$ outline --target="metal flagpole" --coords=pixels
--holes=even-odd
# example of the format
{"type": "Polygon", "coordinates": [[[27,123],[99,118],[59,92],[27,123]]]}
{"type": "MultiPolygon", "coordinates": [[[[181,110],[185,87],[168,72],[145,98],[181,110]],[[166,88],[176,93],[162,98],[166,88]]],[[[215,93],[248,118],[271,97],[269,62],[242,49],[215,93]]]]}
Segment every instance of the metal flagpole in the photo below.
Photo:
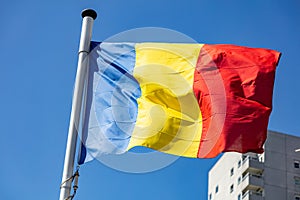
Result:
{"type": "Polygon", "coordinates": [[[94,10],[90,9],[84,9],[81,14],[83,19],[82,23],[82,27],[80,41],[78,57],[78,62],[77,71],[74,89],[72,105],[68,135],[64,164],[64,166],[62,178],[62,182],[60,190],[60,200],[65,200],[69,198],[71,189],[74,166],[75,155],[76,151],[77,135],[78,134],[77,130],[79,123],[82,104],[84,84],[87,73],[88,55],[89,51],[92,32],[93,23],[97,16],[97,14],[94,10]]]}

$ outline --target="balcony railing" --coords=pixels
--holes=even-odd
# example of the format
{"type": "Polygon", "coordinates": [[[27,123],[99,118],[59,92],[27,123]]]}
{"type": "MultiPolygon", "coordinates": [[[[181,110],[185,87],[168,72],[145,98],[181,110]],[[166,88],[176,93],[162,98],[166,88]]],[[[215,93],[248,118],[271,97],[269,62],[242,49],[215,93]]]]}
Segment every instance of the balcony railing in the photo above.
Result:
{"type": "Polygon", "coordinates": [[[243,176],[241,184],[242,189],[246,191],[249,190],[255,191],[262,190],[263,188],[263,180],[262,175],[258,174],[254,174],[248,173],[243,176]]]}
{"type": "Polygon", "coordinates": [[[262,174],[264,165],[262,161],[261,163],[257,157],[255,157],[247,156],[243,158],[241,169],[242,173],[252,172],[258,174],[262,174]]]}
{"type": "Polygon", "coordinates": [[[243,200],[263,200],[264,198],[262,194],[262,192],[257,192],[249,190],[243,194],[242,199],[243,200]]]}

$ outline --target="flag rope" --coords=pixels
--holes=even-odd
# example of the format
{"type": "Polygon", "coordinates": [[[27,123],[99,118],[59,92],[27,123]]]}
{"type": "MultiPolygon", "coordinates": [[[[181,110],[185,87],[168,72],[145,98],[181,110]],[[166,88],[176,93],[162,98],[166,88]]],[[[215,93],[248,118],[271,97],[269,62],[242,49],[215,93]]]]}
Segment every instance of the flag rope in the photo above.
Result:
{"type": "Polygon", "coordinates": [[[60,188],[62,188],[63,184],[64,184],[69,181],[71,180],[71,183],[73,183],[73,194],[68,196],[68,197],[63,200],[71,200],[75,197],[78,187],[79,170],[80,166],[78,165],[75,172],[74,173],[74,174],[61,183],[60,188]]]}

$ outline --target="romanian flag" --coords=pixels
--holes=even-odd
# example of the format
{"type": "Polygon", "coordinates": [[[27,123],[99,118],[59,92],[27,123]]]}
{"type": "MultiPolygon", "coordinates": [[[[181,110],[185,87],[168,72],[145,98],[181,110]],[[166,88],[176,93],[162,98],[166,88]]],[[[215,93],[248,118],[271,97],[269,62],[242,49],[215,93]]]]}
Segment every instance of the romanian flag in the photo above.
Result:
{"type": "Polygon", "coordinates": [[[79,163],[87,162],[87,157],[96,157],[102,154],[121,154],[136,146],[142,146],[170,154],[187,157],[198,158],[212,158],[223,152],[233,151],[242,153],[249,152],[262,153],[267,131],[269,117],[272,109],[272,99],[275,71],[280,55],[277,51],[259,48],[253,48],[231,45],[185,44],[173,43],[104,43],[92,42],[89,60],[89,69],[83,137],[82,138],[83,146],[79,163]]]}

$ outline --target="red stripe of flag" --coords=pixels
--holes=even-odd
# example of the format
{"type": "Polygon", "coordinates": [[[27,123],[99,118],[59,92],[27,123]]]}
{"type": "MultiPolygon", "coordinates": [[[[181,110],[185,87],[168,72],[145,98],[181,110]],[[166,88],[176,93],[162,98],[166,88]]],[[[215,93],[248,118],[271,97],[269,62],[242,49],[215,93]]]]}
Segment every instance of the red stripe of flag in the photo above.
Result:
{"type": "Polygon", "coordinates": [[[216,157],[220,152],[235,151],[243,153],[249,151],[257,153],[262,153],[267,131],[268,122],[272,107],[272,100],[275,71],[280,56],[279,52],[272,50],[256,48],[252,48],[230,45],[204,45],[200,52],[195,72],[193,89],[202,113],[203,123],[203,128],[201,140],[197,157],[204,158],[216,157]]]}

